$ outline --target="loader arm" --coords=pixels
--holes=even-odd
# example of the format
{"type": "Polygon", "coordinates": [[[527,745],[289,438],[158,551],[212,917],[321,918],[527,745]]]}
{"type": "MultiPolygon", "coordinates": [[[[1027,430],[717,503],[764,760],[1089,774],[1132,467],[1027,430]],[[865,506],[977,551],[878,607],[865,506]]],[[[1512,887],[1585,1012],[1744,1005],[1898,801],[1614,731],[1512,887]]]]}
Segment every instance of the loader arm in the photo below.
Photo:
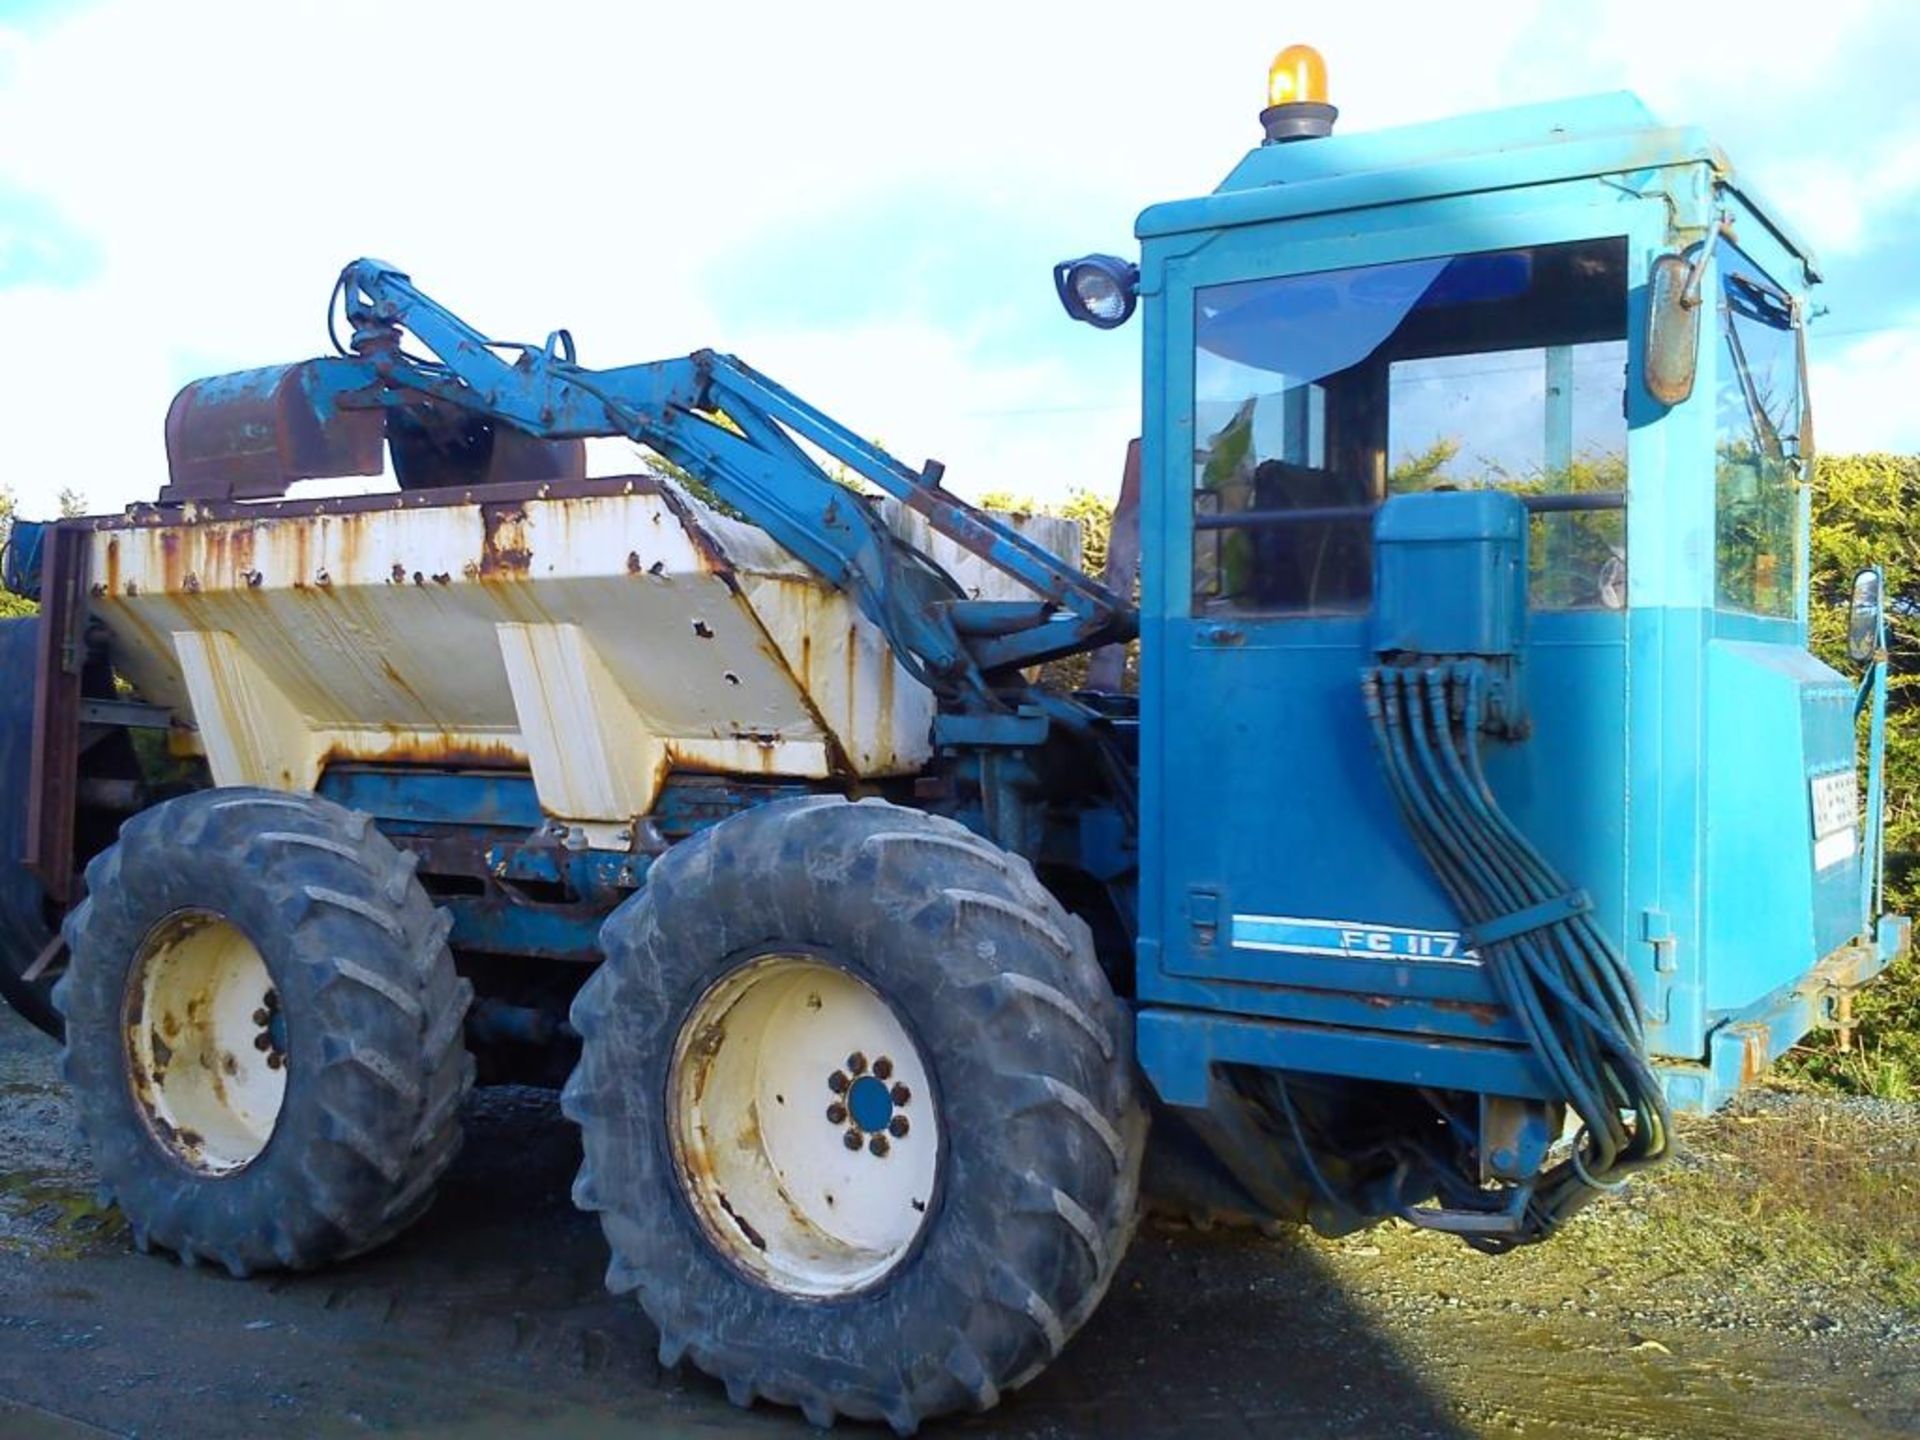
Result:
{"type": "MultiPolygon", "coordinates": [[[[419,290],[404,273],[378,261],[360,260],[343,270],[334,294],[354,332],[338,356],[193,386],[175,404],[199,433],[168,438],[177,483],[183,455],[226,457],[232,450],[206,432],[232,428],[239,415],[200,387],[242,385],[243,396],[274,395],[279,425],[311,437],[365,428],[368,410],[417,414],[447,408],[546,442],[624,436],[665,456],[855,599],[912,674],[950,703],[971,711],[1006,709],[991,676],[1132,637],[1137,615],[1122,598],[989,514],[942,490],[938,461],[915,471],[732,357],[704,350],[689,357],[597,370],[577,364],[571,335],[558,330],[541,347],[492,340],[419,290]],[[1034,590],[1033,602],[972,601],[934,561],[894,534],[877,512],[816,460],[807,445],[923,516],[933,529],[1034,590]],[[404,347],[408,335],[432,353],[423,358],[404,347]]],[[[352,447],[323,442],[293,445],[283,437],[272,453],[267,484],[322,474],[363,473],[365,446],[357,462],[334,459],[352,447]]]]}

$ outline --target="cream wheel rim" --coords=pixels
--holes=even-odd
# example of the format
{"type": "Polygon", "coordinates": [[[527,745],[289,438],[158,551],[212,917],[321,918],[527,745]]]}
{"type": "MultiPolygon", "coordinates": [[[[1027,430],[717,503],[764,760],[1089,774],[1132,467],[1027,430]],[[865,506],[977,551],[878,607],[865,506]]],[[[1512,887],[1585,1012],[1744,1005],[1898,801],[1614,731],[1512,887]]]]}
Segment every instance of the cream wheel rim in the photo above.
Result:
{"type": "Polygon", "coordinates": [[[215,912],[195,909],[176,912],[155,925],[143,941],[128,981],[126,1031],[131,1084],[151,1132],[175,1160],[202,1174],[224,1176],[243,1170],[266,1149],[284,1104],[289,1061],[286,1023],[273,980],[258,950],[235,924],[215,912]]]}
{"type": "Polygon", "coordinates": [[[879,1281],[906,1257],[923,1228],[934,1197],[940,1159],[939,1123],[925,1062],[898,1015],[874,989],[845,970],[810,956],[781,954],[758,957],[715,983],[693,1008],[677,1039],[669,1081],[674,1159],[681,1186],[704,1230],[730,1261],[774,1288],[797,1295],[824,1297],[849,1294],[879,1281]]]}

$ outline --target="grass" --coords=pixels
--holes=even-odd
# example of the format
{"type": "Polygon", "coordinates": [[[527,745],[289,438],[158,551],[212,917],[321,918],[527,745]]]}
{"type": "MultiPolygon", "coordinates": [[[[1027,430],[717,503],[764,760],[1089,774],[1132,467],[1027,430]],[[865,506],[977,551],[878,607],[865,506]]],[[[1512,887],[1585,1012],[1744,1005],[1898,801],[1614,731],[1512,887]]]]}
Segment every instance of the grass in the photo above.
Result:
{"type": "Polygon", "coordinates": [[[1779,1088],[1907,1102],[1920,1100],[1920,966],[1909,953],[1868,984],[1855,998],[1853,1024],[1844,1049],[1840,1033],[1828,1030],[1809,1037],[1778,1065],[1773,1080],[1779,1088]]]}
{"type": "Polygon", "coordinates": [[[1905,1309],[1920,1310],[1920,1126],[1860,1112],[1847,1105],[1808,1097],[1786,1108],[1737,1110],[1688,1129],[1689,1161],[1650,1182],[1646,1216],[1651,1239],[1669,1255],[1732,1271],[1764,1266],[1905,1309]]]}

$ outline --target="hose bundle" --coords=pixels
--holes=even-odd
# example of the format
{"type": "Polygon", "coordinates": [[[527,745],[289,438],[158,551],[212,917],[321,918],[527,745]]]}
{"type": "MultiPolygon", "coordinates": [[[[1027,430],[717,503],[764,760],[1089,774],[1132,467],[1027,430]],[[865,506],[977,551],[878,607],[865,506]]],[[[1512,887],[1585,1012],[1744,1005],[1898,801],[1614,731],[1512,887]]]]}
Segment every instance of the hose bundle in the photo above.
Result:
{"type": "Polygon", "coordinates": [[[1568,885],[1502,811],[1484,775],[1479,745],[1492,676],[1483,662],[1463,660],[1369,669],[1362,680],[1367,712],[1391,790],[1411,834],[1464,921],[1466,935],[1553,1084],[1584,1125],[1567,1158],[1540,1175],[1512,1245],[1546,1238],[1593,1195],[1666,1158],[1671,1113],[1645,1054],[1642,1014],[1632,972],[1592,918],[1586,897],[1568,885]]]}

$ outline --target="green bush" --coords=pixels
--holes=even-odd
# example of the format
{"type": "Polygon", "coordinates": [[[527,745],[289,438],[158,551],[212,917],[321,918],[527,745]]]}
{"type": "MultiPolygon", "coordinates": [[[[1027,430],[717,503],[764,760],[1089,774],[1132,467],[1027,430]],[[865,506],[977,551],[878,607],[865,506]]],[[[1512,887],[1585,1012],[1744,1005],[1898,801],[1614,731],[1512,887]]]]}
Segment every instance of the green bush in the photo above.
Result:
{"type": "MultiPolygon", "coordinates": [[[[1813,495],[1811,628],[1813,650],[1845,674],[1858,672],[1845,653],[1848,603],[1855,574],[1870,565],[1881,564],[1886,574],[1890,672],[1886,775],[1887,909],[1912,916],[1920,902],[1920,456],[1869,454],[1820,458],[1813,495]]],[[[1892,967],[1857,998],[1852,1048],[1843,1052],[1833,1034],[1811,1039],[1785,1073],[1849,1090],[1900,1099],[1920,1091],[1920,970],[1910,957],[1892,967]]]]}

